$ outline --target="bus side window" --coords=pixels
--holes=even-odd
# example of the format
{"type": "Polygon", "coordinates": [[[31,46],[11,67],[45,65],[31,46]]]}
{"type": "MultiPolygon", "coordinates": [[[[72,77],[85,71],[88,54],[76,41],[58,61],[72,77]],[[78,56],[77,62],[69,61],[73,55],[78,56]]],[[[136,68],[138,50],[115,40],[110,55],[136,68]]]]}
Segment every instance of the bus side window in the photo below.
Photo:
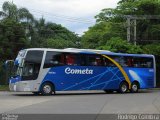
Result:
{"type": "Polygon", "coordinates": [[[117,62],[123,67],[127,67],[127,65],[128,67],[127,62],[124,56],[117,56],[117,62]]]}
{"type": "Polygon", "coordinates": [[[86,66],[87,65],[86,61],[87,55],[85,54],[80,54],[78,60],[79,65],[82,66],[86,66]]]}
{"type": "Polygon", "coordinates": [[[66,65],[77,65],[77,59],[76,61],[77,57],[75,54],[66,54],[65,57],[66,61],[66,65]]]}
{"type": "Polygon", "coordinates": [[[102,66],[103,64],[102,60],[103,60],[101,56],[99,55],[89,55],[87,56],[88,60],[87,62],[89,66],[102,66]]]}
{"type": "Polygon", "coordinates": [[[55,65],[64,65],[64,55],[62,54],[56,54],[58,55],[54,55],[53,54],[52,59],[53,60],[49,61],[55,65]]]}
{"type": "Polygon", "coordinates": [[[62,54],[60,56],[60,64],[64,65],[65,63],[65,56],[66,55],[62,54]]]}
{"type": "Polygon", "coordinates": [[[122,67],[133,67],[133,58],[126,56],[122,56],[119,58],[119,62],[122,67]]]}
{"type": "Polygon", "coordinates": [[[45,61],[44,64],[44,68],[50,68],[56,66],[64,65],[64,54],[60,52],[48,51],[46,55],[45,61]]]}
{"type": "Polygon", "coordinates": [[[133,67],[133,58],[127,57],[126,56],[127,66],[128,67],[133,67]]]}
{"type": "MultiPolygon", "coordinates": [[[[103,62],[104,66],[114,67],[115,65],[108,59],[104,57],[103,58],[103,62]]],[[[109,56],[109,57],[113,59],[113,56],[109,56]]]]}
{"type": "Polygon", "coordinates": [[[141,68],[153,68],[153,59],[151,58],[137,57],[135,57],[134,60],[134,67],[141,68]]]}
{"type": "MultiPolygon", "coordinates": [[[[133,65],[133,58],[126,56],[111,55],[110,55],[106,55],[109,57],[119,64],[123,67],[132,67],[133,65]]],[[[116,65],[110,60],[104,57],[103,56],[103,60],[104,66],[115,67],[116,65]]]]}
{"type": "Polygon", "coordinates": [[[102,58],[101,56],[96,56],[96,62],[97,66],[102,66],[103,65],[102,58]]]}

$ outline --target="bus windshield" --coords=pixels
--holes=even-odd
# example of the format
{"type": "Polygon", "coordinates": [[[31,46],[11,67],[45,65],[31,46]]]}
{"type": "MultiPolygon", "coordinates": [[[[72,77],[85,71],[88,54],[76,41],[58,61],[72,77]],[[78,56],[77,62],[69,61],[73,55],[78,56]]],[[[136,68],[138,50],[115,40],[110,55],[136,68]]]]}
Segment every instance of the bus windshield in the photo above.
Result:
{"type": "Polygon", "coordinates": [[[23,59],[22,62],[22,68],[20,65],[17,71],[17,73],[21,75],[22,76],[22,80],[36,80],[38,76],[40,68],[43,55],[43,51],[33,50],[35,51],[28,51],[26,56],[23,62],[23,59]]]}
{"type": "Polygon", "coordinates": [[[22,72],[23,64],[22,66],[23,63],[22,62],[17,66],[18,65],[14,65],[14,67],[13,71],[17,71],[14,73],[17,77],[17,75],[20,76],[21,76],[22,72]]]}

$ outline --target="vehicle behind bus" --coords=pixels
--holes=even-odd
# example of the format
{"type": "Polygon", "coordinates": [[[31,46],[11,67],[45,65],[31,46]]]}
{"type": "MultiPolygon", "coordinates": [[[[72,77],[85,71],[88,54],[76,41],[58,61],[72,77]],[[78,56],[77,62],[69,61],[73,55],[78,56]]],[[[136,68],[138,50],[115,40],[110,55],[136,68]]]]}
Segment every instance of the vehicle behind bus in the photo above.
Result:
{"type": "Polygon", "coordinates": [[[17,58],[16,57],[15,63],[18,67],[16,70],[16,75],[10,79],[9,87],[11,91],[25,91],[32,92],[37,94],[41,93],[44,95],[49,95],[58,91],[84,90],[103,90],[107,92],[117,91],[123,93],[130,91],[134,93],[134,92],[138,92],[139,89],[143,89],[154,88],[156,85],[156,78],[155,59],[153,55],[135,54],[131,54],[115,53],[107,51],[94,50],[82,49],[49,49],[31,48],[33,49],[28,49],[20,51],[17,58]]]}

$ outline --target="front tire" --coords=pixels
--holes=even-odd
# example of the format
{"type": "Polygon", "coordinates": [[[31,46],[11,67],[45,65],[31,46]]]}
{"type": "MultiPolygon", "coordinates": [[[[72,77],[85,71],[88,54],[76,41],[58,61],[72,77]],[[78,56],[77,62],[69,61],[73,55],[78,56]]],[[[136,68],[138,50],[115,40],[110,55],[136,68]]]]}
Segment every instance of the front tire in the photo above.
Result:
{"type": "Polygon", "coordinates": [[[129,89],[128,84],[126,82],[122,82],[119,87],[119,88],[118,92],[122,93],[126,93],[129,89]]]}
{"type": "Polygon", "coordinates": [[[52,95],[53,89],[53,85],[50,83],[44,83],[42,86],[41,91],[42,95],[48,96],[46,95],[52,95]]]}

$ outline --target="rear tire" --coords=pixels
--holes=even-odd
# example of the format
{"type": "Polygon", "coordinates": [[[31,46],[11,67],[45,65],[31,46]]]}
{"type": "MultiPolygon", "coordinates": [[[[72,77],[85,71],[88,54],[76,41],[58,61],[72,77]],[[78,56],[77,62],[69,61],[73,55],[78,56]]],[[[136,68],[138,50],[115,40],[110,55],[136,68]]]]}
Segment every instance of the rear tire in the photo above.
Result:
{"type": "Polygon", "coordinates": [[[131,86],[131,92],[133,93],[137,93],[139,89],[139,84],[137,82],[133,82],[131,86]]]}
{"type": "Polygon", "coordinates": [[[46,95],[52,95],[53,90],[54,92],[53,85],[50,83],[44,83],[41,88],[41,91],[42,95],[48,96],[46,95]]]}
{"type": "Polygon", "coordinates": [[[119,87],[119,88],[118,92],[122,93],[126,93],[129,89],[128,84],[126,82],[122,82],[119,87]]]}

